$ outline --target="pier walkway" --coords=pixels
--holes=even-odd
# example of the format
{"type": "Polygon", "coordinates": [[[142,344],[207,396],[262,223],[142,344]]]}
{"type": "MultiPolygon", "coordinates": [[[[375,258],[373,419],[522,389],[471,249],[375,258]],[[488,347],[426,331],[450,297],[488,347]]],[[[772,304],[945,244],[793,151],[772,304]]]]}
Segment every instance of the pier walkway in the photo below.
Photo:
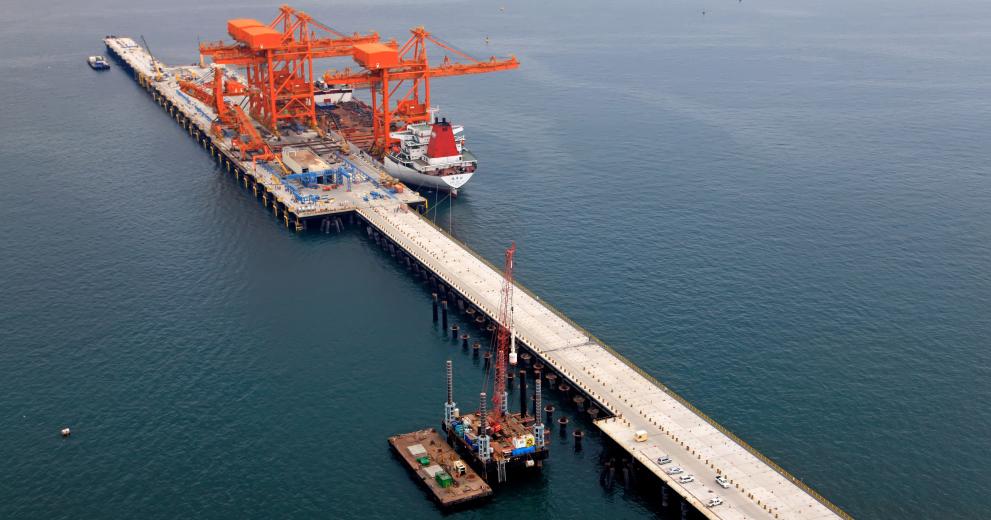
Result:
{"type": "MultiPolygon", "coordinates": [[[[514,327],[520,341],[547,365],[612,416],[594,424],[709,519],[845,519],[849,516],[643,371],[522,287],[514,293],[514,327]],[[693,475],[695,481],[683,484],[662,470],[676,465],[685,469],[683,475],[693,475]],[[661,467],[654,462],[660,455],[668,455],[673,463],[661,467]],[[725,474],[731,487],[722,489],[714,479],[725,474]],[[647,440],[639,442],[633,437],[636,430],[647,431],[647,440]],[[708,508],[707,502],[718,495],[725,503],[708,508]]],[[[341,153],[369,177],[369,181],[317,204],[303,204],[293,198],[276,174],[239,160],[231,151],[229,141],[209,134],[213,113],[178,90],[175,75],[198,72],[196,67],[171,68],[158,80],[151,56],[130,38],[108,37],[105,41],[110,52],[131,68],[139,83],[223,165],[261,194],[267,208],[269,196],[277,217],[281,209],[288,225],[292,215],[299,230],[301,220],[344,212],[355,213],[490,318],[498,317],[503,273],[409,208],[424,200],[414,193],[375,196],[377,167],[349,143],[341,142],[341,153]]]]}

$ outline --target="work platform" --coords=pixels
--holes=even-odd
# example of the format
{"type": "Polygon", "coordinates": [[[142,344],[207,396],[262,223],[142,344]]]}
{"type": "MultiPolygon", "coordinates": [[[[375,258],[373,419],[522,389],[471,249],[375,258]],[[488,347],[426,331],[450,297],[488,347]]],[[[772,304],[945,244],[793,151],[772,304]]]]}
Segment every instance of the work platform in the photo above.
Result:
{"type": "Polygon", "coordinates": [[[432,428],[395,436],[389,438],[389,444],[407,467],[430,493],[433,499],[443,508],[451,508],[464,505],[491,496],[492,489],[471,467],[463,462],[455,451],[436,430],[432,428]]]}
{"type": "MultiPolygon", "coordinates": [[[[824,519],[851,517],[770,460],[521,286],[514,293],[514,329],[521,344],[572,387],[586,395],[612,417],[596,421],[595,425],[701,513],[710,519],[824,519]],[[694,482],[681,484],[653,461],[662,454],[670,456],[674,464],[694,476],[694,482]],[[715,476],[724,474],[731,484],[728,490],[716,485],[715,476]],[[718,495],[725,503],[709,508],[706,502],[718,495]],[[634,432],[644,430],[646,439],[638,440],[634,432]]],[[[367,175],[367,182],[360,182],[329,203],[313,205],[299,204],[275,173],[234,160],[229,147],[209,133],[211,115],[201,104],[183,95],[169,73],[178,69],[166,69],[166,77],[157,82],[150,55],[128,38],[107,37],[108,50],[133,70],[137,79],[187,129],[226,166],[242,173],[246,185],[259,186],[278,201],[272,206],[277,216],[281,210],[287,222],[306,218],[353,212],[369,225],[368,231],[389,241],[408,261],[429,271],[443,284],[492,321],[498,316],[503,273],[410,208],[425,201],[414,193],[384,195],[377,183],[381,171],[374,160],[338,136],[331,136],[341,148],[341,156],[367,175]]]]}

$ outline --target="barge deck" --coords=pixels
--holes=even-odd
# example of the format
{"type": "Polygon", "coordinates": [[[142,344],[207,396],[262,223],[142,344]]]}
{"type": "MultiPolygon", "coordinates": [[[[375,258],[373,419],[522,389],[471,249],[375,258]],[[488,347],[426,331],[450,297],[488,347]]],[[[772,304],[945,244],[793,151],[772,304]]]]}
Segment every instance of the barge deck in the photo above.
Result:
{"type": "Polygon", "coordinates": [[[448,509],[467,505],[492,495],[492,489],[469,465],[464,463],[455,451],[434,428],[389,437],[389,444],[404,464],[417,478],[421,485],[429,491],[434,501],[443,508],[448,509]]]}

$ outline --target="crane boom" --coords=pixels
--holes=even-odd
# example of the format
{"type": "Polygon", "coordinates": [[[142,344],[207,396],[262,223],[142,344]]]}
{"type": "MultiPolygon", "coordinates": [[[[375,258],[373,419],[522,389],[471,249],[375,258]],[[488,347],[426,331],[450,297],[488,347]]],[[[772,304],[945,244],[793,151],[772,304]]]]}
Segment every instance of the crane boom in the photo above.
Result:
{"type": "Polygon", "coordinates": [[[511,343],[515,350],[515,346],[512,336],[513,294],[513,263],[516,247],[514,242],[505,252],[505,261],[501,294],[501,301],[499,311],[499,320],[496,343],[495,378],[493,401],[494,413],[504,416],[508,413],[507,373],[507,365],[511,343]]]}
{"type": "Polygon", "coordinates": [[[358,86],[369,86],[372,98],[374,152],[384,153],[394,140],[390,137],[393,119],[407,123],[425,122],[430,120],[430,80],[434,78],[486,73],[518,68],[519,62],[514,55],[500,60],[494,56],[486,60],[479,60],[434,37],[422,27],[411,29],[411,37],[400,47],[385,45],[370,46],[358,45],[354,47],[354,59],[364,69],[356,72],[349,69],[336,73],[326,72],[322,78],[327,84],[358,86]],[[427,52],[428,41],[448,53],[441,64],[434,66],[429,63],[427,52]],[[401,96],[396,95],[401,85],[407,81],[411,82],[410,89],[401,96]],[[463,61],[457,62],[451,61],[450,54],[463,61]]]}
{"type": "MultiPolygon", "coordinates": [[[[470,64],[444,64],[428,69],[429,78],[445,77],[478,74],[507,70],[518,68],[519,62],[514,56],[504,60],[498,60],[493,56],[489,61],[470,64]]],[[[332,74],[328,73],[323,76],[324,81],[331,84],[357,86],[377,85],[381,80],[380,76],[371,72],[352,71],[350,68],[341,72],[332,74]]],[[[389,72],[389,80],[394,81],[411,80],[423,77],[424,71],[422,67],[413,66],[389,72]]]]}

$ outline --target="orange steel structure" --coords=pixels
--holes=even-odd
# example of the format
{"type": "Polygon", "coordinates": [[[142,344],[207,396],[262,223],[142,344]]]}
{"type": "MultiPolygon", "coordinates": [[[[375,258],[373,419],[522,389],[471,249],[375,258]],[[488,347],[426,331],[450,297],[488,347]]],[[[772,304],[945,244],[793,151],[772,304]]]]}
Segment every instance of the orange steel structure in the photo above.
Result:
{"type": "Polygon", "coordinates": [[[200,56],[209,56],[214,63],[246,67],[247,72],[249,105],[251,115],[273,133],[278,134],[280,123],[293,121],[316,128],[313,63],[314,59],[351,55],[353,45],[379,42],[378,33],[346,35],[287,5],[282,5],[278,16],[268,25],[249,19],[228,20],[228,32],[235,42],[207,42],[200,45],[200,56]]]}
{"type": "Polygon", "coordinates": [[[435,38],[422,27],[411,29],[412,37],[400,48],[395,42],[359,44],[353,45],[351,56],[365,71],[353,71],[349,68],[337,73],[326,72],[322,78],[329,84],[370,87],[373,115],[374,153],[384,153],[395,140],[389,136],[393,120],[408,123],[425,122],[430,120],[430,78],[485,73],[518,68],[519,63],[515,56],[500,60],[493,56],[486,61],[479,60],[435,38]],[[428,41],[462,59],[464,63],[454,63],[447,55],[439,66],[431,66],[428,60],[427,47],[428,41]],[[410,88],[397,100],[397,93],[405,81],[411,81],[410,88]],[[396,98],[395,108],[390,104],[396,98]]]}
{"type": "Polygon", "coordinates": [[[224,75],[220,70],[214,69],[212,84],[212,91],[208,91],[202,84],[193,81],[183,80],[178,81],[181,90],[214,109],[218,117],[219,123],[225,126],[233,124],[228,106],[224,100],[224,95],[244,95],[244,86],[233,80],[228,79],[225,86],[224,75]]]}
{"type": "Polygon", "coordinates": [[[214,123],[211,130],[218,136],[222,134],[222,127],[230,128],[235,134],[232,140],[232,147],[237,149],[242,160],[247,158],[249,153],[253,153],[252,162],[274,160],[275,156],[248,116],[239,105],[230,106],[223,98],[229,95],[245,95],[245,87],[237,81],[228,78],[225,83],[224,73],[221,69],[213,68],[212,91],[205,88],[201,83],[182,79],[178,83],[181,90],[214,109],[217,115],[217,119],[214,123]]]}

